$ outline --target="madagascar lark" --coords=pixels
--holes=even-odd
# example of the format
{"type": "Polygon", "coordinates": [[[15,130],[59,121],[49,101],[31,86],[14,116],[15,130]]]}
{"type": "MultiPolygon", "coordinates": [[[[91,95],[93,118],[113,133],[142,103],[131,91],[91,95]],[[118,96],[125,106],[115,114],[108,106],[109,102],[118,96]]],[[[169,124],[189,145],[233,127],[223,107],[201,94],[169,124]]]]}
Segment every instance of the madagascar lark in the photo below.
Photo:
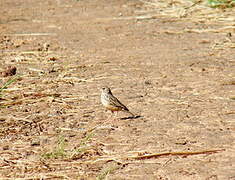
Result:
{"type": "Polygon", "coordinates": [[[106,109],[111,111],[113,113],[115,111],[122,111],[126,112],[130,114],[134,117],[135,115],[129,111],[129,109],[124,105],[114,96],[113,95],[110,89],[111,88],[105,87],[103,87],[101,91],[102,91],[101,96],[101,101],[103,105],[106,109]]]}

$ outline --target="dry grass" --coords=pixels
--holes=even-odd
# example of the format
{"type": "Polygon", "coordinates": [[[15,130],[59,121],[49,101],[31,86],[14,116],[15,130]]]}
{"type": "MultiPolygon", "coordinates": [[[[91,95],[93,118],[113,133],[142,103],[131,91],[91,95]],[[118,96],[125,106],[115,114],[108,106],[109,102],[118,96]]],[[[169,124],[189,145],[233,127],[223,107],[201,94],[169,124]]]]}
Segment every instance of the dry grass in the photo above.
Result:
{"type": "MultiPolygon", "coordinates": [[[[234,84],[232,72],[228,78],[225,69],[231,64],[233,60],[224,62],[220,58],[220,52],[233,49],[235,45],[230,35],[224,40],[212,41],[201,41],[198,46],[209,43],[210,55],[204,55],[212,61],[203,61],[197,60],[182,65],[172,61],[172,68],[167,64],[155,66],[141,66],[144,60],[148,61],[149,51],[142,57],[141,61],[117,62],[119,66],[113,66],[114,60],[105,60],[106,56],[96,57],[96,49],[84,57],[73,50],[62,47],[53,43],[47,46],[49,39],[55,37],[57,33],[47,33],[15,33],[5,34],[10,39],[1,42],[2,54],[0,55],[2,68],[6,63],[18,65],[19,69],[19,76],[1,79],[0,98],[0,126],[1,145],[0,154],[0,179],[84,179],[95,178],[99,180],[108,179],[113,175],[121,176],[124,172],[134,173],[133,177],[142,178],[132,169],[139,169],[153,165],[146,172],[163,167],[169,164],[176,166],[192,162],[191,167],[200,161],[204,164],[214,163],[213,168],[225,152],[228,159],[232,148],[226,145],[226,150],[212,140],[208,146],[209,139],[220,133],[224,140],[228,136],[232,127],[229,117],[234,115],[234,111],[228,106],[235,101],[234,95],[215,93],[224,88],[233,88],[234,84]],[[143,110],[145,114],[139,120],[119,121],[108,127],[106,120],[107,118],[97,101],[99,95],[97,84],[105,83],[109,81],[116,82],[116,86],[122,83],[124,77],[126,81],[124,85],[142,89],[134,92],[130,96],[133,100],[131,105],[143,110]],[[183,82],[182,77],[194,76],[199,75],[190,82],[183,82]],[[218,77],[222,80],[217,83],[213,78],[218,71],[222,74],[218,77]],[[149,82],[140,80],[142,75],[150,78],[149,82]],[[225,107],[220,113],[220,117],[216,117],[219,107],[225,107]],[[133,72],[137,73],[130,76],[126,75],[133,72]],[[198,132],[202,134],[202,138],[198,137],[198,132]],[[152,67],[155,76],[150,72],[152,67]],[[122,171],[126,166],[128,170],[122,171]],[[135,76],[140,72],[140,77],[135,76]],[[44,38],[43,42],[37,42],[44,38]],[[183,67],[180,71],[177,67],[183,67]],[[158,114],[150,114],[156,111],[158,114]],[[179,79],[181,83],[176,84],[179,79]],[[137,86],[141,83],[141,88],[137,86]],[[128,67],[129,62],[132,66],[128,67]]],[[[172,1],[142,0],[141,8],[136,8],[134,16],[106,17],[94,18],[91,22],[98,25],[104,23],[106,27],[119,28],[126,25],[121,24],[106,25],[106,20],[111,23],[117,23],[121,20],[133,23],[132,19],[137,20],[133,27],[138,27],[138,21],[153,20],[160,18],[165,18],[163,24],[172,21],[200,23],[210,25],[218,23],[221,25],[205,28],[157,29],[157,32],[172,41],[171,37],[193,33],[200,35],[204,33],[223,33],[228,34],[234,31],[235,13],[234,9],[224,9],[225,5],[219,4],[214,5],[210,0],[210,5],[218,8],[210,8],[206,1],[188,1],[182,0],[172,1]]],[[[139,53],[137,58],[128,54],[127,58],[138,60],[139,53]]],[[[117,59],[121,59],[122,50],[118,51],[117,59]]],[[[154,35],[145,34],[151,41],[154,35]]],[[[137,34],[128,28],[125,32],[137,34]]],[[[90,44],[83,49],[92,49],[92,45],[90,44]]],[[[124,35],[120,39],[129,38],[128,34],[124,35]]],[[[131,49],[136,46],[136,42],[130,45],[131,49]]],[[[106,54],[110,54],[110,43],[106,54]]],[[[172,172],[180,172],[171,167],[172,172]]],[[[128,40],[120,46],[128,44],[128,40]]],[[[92,36],[98,32],[91,32],[92,36]]],[[[231,0],[226,7],[231,5],[231,0]]],[[[108,29],[104,34],[109,33],[108,29]]],[[[224,159],[222,165],[226,163],[224,159]]],[[[84,20],[79,22],[88,22],[84,20]]]]}
{"type": "MultiPolygon", "coordinates": [[[[198,0],[200,1],[186,1],[184,0],[170,1],[141,0],[144,4],[145,5],[147,10],[140,10],[139,13],[147,15],[145,14],[157,15],[159,18],[159,15],[166,17],[174,17],[181,18],[185,20],[189,20],[193,22],[208,23],[218,22],[222,23],[226,26],[229,26],[235,22],[235,18],[234,15],[235,11],[234,8],[229,8],[228,10],[224,11],[220,8],[216,9],[210,7],[210,5],[214,7],[213,2],[216,2],[216,0],[206,1],[198,0]]],[[[228,3],[224,3],[229,5],[235,4],[234,3],[234,1],[229,1],[228,3]]]]}

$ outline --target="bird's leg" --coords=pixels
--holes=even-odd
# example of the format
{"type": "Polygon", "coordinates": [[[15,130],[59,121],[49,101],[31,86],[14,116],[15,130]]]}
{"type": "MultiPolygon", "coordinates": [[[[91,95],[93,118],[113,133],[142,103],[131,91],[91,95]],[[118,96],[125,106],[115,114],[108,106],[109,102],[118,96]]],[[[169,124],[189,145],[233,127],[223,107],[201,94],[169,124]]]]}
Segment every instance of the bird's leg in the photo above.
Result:
{"type": "Polygon", "coordinates": [[[113,112],[114,111],[110,110],[111,112],[108,118],[108,120],[109,122],[113,114],[113,112]]]}
{"type": "Polygon", "coordinates": [[[116,119],[118,111],[117,110],[114,114],[115,119],[116,119]]]}
{"type": "MultiPolygon", "coordinates": [[[[113,113],[112,114],[112,110],[111,113],[107,113],[109,114],[104,122],[105,123],[109,122],[113,113]]],[[[109,112],[109,110],[106,110],[106,112],[109,112]]]]}

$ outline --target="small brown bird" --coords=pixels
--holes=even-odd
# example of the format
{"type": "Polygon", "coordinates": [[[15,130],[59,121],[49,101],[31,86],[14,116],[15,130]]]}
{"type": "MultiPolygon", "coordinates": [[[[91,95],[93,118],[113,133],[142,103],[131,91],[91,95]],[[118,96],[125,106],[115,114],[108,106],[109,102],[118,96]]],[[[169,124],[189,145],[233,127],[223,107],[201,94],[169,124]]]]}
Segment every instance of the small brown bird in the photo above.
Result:
{"type": "Polygon", "coordinates": [[[110,89],[110,88],[107,87],[103,87],[101,91],[102,91],[101,96],[101,101],[104,107],[109,110],[113,113],[115,111],[122,111],[126,112],[130,114],[134,117],[135,115],[129,111],[129,109],[124,105],[114,96],[113,95],[110,89]]]}

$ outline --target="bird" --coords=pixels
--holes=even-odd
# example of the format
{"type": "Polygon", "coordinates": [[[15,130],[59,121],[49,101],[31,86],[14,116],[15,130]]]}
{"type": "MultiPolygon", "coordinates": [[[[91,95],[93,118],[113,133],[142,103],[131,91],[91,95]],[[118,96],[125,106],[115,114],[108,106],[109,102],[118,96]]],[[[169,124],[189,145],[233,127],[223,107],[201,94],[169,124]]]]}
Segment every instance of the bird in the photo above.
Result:
{"type": "Polygon", "coordinates": [[[102,87],[101,90],[101,102],[106,109],[111,111],[112,113],[116,111],[118,112],[119,111],[123,111],[129,113],[132,117],[136,116],[134,114],[130,112],[128,108],[117,99],[112,93],[110,88],[108,87],[102,87]]]}

